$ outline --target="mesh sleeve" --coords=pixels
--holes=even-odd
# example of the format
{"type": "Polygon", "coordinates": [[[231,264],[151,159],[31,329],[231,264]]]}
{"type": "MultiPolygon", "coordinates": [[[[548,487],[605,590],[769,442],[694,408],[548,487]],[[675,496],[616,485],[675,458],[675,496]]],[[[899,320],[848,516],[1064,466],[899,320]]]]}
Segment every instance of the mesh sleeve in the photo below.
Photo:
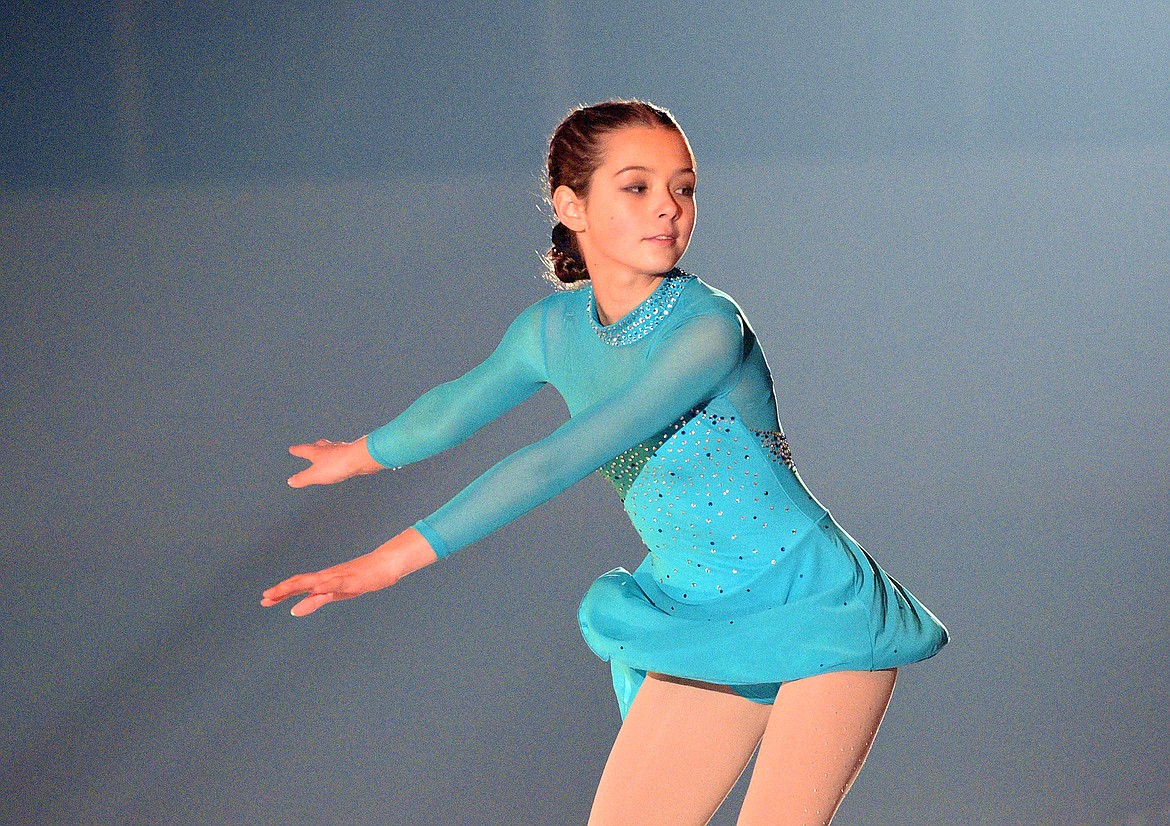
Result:
{"type": "Polygon", "coordinates": [[[741,363],[743,334],[737,317],[708,313],[687,320],[661,340],[634,376],[611,394],[582,411],[545,438],[514,453],[495,465],[440,509],[416,525],[441,557],[476,541],[556,495],[624,451],[661,432],[692,409],[718,395],[741,363]]]}
{"type": "Polygon", "coordinates": [[[367,447],[373,459],[385,467],[399,467],[437,454],[461,442],[488,423],[529,397],[545,383],[540,306],[534,305],[520,315],[509,327],[495,351],[483,362],[459,378],[436,387],[424,394],[390,422],[370,433],[367,438],[367,447]]]}

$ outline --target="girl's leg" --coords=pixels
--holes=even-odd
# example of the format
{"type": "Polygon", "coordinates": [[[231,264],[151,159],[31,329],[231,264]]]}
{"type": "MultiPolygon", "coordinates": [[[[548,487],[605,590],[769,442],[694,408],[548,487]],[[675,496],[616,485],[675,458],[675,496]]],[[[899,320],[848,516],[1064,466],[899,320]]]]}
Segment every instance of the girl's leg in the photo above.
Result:
{"type": "Polygon", "coordinates": [[[629,710],[604,769],[589,821],[591,826],[613,826],[617,824],[699,826],[710,819],[745,768],[767,726],[770,707],[747,700],[726,688],[652,674],[647,676],[629,710]]]}
{"type": "Polygon", "coordinates": [[[764,734],[738,823],[742,826],[827,826],[857,775],[873,741],[890,700],[896,677],[896,669],[873,672],[836,672],[788,682],[781,687],[764,734]]]}

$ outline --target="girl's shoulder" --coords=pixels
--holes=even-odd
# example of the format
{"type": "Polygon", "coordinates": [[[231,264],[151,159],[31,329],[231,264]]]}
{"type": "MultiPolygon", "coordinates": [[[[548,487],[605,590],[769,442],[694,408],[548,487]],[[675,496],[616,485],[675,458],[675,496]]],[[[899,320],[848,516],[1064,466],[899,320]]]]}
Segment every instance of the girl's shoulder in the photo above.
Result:
{"type": "Polygon", "coordinates": [[[538,300],[522,312],[540,314],[562,311],[572,308],[585,306],[588,301],[591,290],[587,282],[582,286],[568,289],[560,288],[538,300]]]}
{"type": "Polygon", "coordinates": [[[561,314],[571,314],[575,308],[584,306],[588,298],[588,288],[578,288],[569,290],[560,289],[535,301],[522,310],[513,321],[513,325],[522,325],[538,323],[561,314]]]}
{"type": "Polygon", "coordinates": [[[726,293],[712,286],[698,277],[688,276],[690,280],[680,295],[676,314],[679,321],[701,315],[716,315],[738,321],[744,319],[744,314],[737,302],[726,293]]]}

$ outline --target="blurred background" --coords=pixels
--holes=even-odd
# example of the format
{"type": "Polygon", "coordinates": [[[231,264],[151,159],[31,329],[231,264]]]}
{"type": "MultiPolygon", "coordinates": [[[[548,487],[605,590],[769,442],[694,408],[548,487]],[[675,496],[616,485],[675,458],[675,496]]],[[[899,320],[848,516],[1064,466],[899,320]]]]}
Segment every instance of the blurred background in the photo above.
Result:
{"type": "Polygon", "coordinates": [[[804,478],[845,527],[950,626],[954,641],[933,661],[906,668],[871,759],[837,819],[841,824],[1163,826],[1170,823],[1170,456],[1170,59],[1170,7],[1161,2],[472,3],[4,3],[0,14],[0,270],[3,274],[3,620],[0,624],[0,819],[10,823],[581,824],[619,721],[607,671],[578,637],[575,606],[592,578],[643,553],[609,486],[596,478],[395,588],[298,619],[258,608],[260,590],[288,575],[359,555],[435,508],[501,456],[553,428],[566,413],[551,389],[441,458],[332,488],[291,491],[283,480],[302,466],[285,447],[318,437],[355,438],[389,419],[418,394],[478,363],[520,309],[548,293],[538,254],[549,244],[540,173],[548,134],[571,105],[618,96],[644,97],[674,110],[699,157],[700,222],[684,266],[740,300],[770,355],[783,420],[804,478]]]}

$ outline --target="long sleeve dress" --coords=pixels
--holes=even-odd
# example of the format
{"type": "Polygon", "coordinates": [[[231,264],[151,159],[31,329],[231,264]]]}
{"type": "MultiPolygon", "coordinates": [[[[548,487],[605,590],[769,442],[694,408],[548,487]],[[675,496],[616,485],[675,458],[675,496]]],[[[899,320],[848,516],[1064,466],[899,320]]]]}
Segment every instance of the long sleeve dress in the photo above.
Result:
{"type": "Polygon", "coordinates": [[[549,499],[597,469],[612,482],[649,553],[633,574],[619,568],[600,577],[587,592],[578,611],[583,635],[594,652],[610,662],[619,706],[624,716],[647,671],[727,685],[755,702],[772,703],[782,682],[831,671],[884,669],[932,657],[947,641],[947,630],[915,597],[882,570],[808,491],[796,470],[778,420],[771,374],[753,330],[735,301],[695,277],[675,270],[636,308],[613,325],[600,324],[590,288],[552,294],[520,313],[490,357],[460,378],[429,391],[388,424],[369,434],[368,451],[384,467],[399,467],[455,445],[548,383],[555,387],[567,404],[571,418],[549,435],[500,461],[445,505],[415,525],[441,557],[470,544],[549,499]]]}

